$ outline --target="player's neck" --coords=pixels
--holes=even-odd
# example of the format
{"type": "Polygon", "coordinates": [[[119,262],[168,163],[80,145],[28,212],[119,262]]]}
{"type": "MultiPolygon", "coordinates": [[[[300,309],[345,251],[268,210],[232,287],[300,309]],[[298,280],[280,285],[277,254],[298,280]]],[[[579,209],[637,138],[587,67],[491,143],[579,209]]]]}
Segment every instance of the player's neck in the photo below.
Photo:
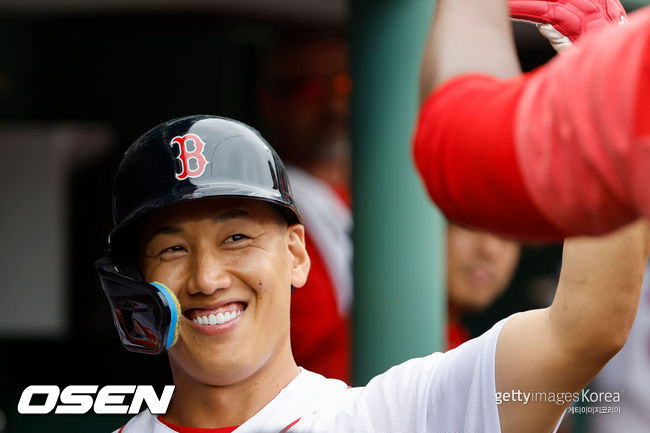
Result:
{"type": "Polygon", "coordinates": [[[258,412],[280,393],[300,372],[293,358],[290,348],[282,350],[281,354],[272,358],[263,366],[253,374],[238,382],[227,386],[212,386],[189,376],[186,372],[172,366],[172,371],[176,388],[172,402],[167,413],[164,417],[168,421],[174,424],[191,427],[204,428],[214,428],[240,425],[258,412]]]}
{"type": "Polygon", "coordinates": [[[459,310],[453,303],[449,302],[448,301],[447,316],[447,321],[450,323],[458,323],[460,320],[461,314],[459,310]]]}

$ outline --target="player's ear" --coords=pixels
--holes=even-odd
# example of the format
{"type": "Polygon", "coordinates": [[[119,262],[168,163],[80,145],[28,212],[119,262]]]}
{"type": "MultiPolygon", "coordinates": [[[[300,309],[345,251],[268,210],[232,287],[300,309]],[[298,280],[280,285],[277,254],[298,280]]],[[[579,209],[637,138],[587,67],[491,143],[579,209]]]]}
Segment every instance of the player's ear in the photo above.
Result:
{"type": "Polygon", "coordinates": [[[310,267],[310,260],[306,250],[305,241],[305,235],[304,226],[300,224],[294,224],[287,227],[288,235],[288,246],[292,261],[291,278],[291,282],[294,287],[302,287],[306,282],[310,267]]]}

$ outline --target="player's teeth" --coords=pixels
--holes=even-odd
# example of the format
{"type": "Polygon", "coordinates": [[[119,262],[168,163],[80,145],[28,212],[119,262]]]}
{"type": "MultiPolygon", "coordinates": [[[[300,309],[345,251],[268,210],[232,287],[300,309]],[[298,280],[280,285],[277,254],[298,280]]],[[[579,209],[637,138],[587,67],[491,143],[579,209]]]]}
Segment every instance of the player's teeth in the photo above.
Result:
{"type": "Polygon", "coordinates": [[[239,310],[235,312],[227,312],[223,313],[211,314],[207,316],[198,316],[191,320],[197,324],[206,325],[219,325],[229,321],[241,315],[242,311],[243,310],[239,310]]]}

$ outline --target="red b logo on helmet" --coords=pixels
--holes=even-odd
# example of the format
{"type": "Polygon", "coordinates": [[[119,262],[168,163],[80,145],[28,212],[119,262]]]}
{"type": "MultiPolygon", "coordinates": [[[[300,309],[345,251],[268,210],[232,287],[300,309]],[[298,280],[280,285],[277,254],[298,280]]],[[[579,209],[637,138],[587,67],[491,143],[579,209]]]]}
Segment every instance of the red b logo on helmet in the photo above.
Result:
{"type": "Polygon", "coordinates": [[[203,154],[205,144],[198,135],[192,134],[186,134],[186,135],[174,137],[169,144],[178,152],[176,166],[176,179],[183,180],[187,178],[195,178],[202,175],[208,162],[203,154]]]}

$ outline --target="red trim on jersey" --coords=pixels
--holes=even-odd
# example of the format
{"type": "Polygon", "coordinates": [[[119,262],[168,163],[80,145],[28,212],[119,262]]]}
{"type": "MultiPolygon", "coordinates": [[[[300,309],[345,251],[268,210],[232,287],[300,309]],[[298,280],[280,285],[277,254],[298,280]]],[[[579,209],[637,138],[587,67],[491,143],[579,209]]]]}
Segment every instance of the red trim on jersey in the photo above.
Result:
{"type": "Polygon", "coordinates": [[[302,418],[302,417],[297,419],[285,427],[280,433],[285,433],[292,427],[299,422],[302,418]]]}
{"type": "Polygon", "coordinates": [[[417,167],[430,196],[450,220],[502,234],[537,239],[559,239],[564,235],[546,219],[536,206],[525,186],[518,160],[514,139],[515,110],[525,82],[524,78],[506,81],[483,75],[464,75],[448,82],[430,95],[421,108],[414,139],[414,156],[417,167]]]}
{"type": "Polygon", "coordinates": [[[231,433],[240,426],[234,426],[218,428],[199,428],[180,426],[170,423],[164,419],[162,415],[158,415],[157,419],[168,427],[177,432],[182,433],[231,433]]]}
{"type": "Polygon", "coordinates": [[[122,426],[118,432],[118,433],[122,433],[126,425],[122,426]]]}
{"type": "Polygon", "coordinates": [[[352,195],[350,190],[348,186],[344,185],[336,184],[329,184],[339,199],[340,199],[346,204],[348,208],[352,208],[352,195]]]}
{"type": "Polygon", "coordinates": [[[459,346],[465,342],[471,339],[471,335],[468,329],[462,322],[458,321],[449,320],[447,324],[447,346],[446,350],[450,350],[455,348],[459,346]]]}

